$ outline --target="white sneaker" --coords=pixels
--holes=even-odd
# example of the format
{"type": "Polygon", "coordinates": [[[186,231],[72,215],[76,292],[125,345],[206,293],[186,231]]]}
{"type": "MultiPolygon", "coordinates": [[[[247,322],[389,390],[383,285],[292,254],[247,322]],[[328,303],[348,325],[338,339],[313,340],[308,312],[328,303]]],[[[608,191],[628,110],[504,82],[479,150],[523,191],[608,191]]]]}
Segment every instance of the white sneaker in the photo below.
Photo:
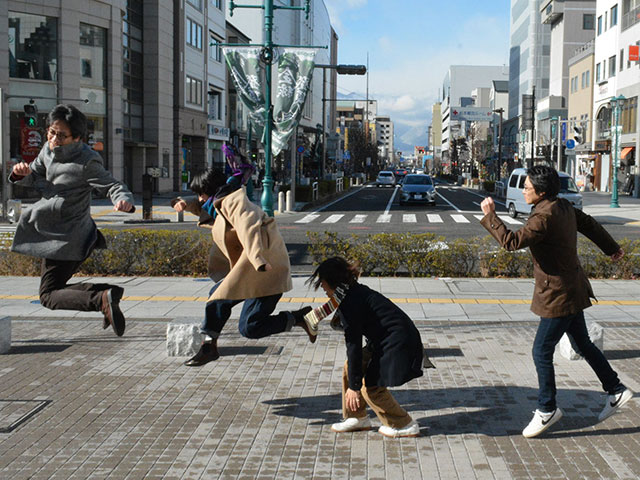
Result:
{"type": "Polygon", "coordinates": [[[634,393],[630,389],[626,388],[623,392],[613,395],[607,395],[606,403],[598,418],[599,421],[602,421],[615,413],[618,409],[624,405],[633,397],[634,393]]]}
{"type": "Polygon", "coordinates": [[[400,429],[396,429],[392,427],[388,426],[381,426],[378,431],[385,436],[394,438],[399,437],[416,437],[420,435],[420,430],[419,426],[415,420],[412,420],[408,425],[400,429]]]}
{"type": "Polygon", "coordinates": [[[538,410],[534,411],[534,416],[526,428],[522,432],[523,436],[527,438],[532,438],[544,432],[555,423],[562,418],[563,414],[560,408],[556,408],[553,412],[545,413],[538,410]]]}
{"type": "Polygon", "coordinates": [[[365,417],[361,418],[352,417],[343,420],[342,422],[332,424],[331,430],[337,433],[354,432],[354,431],[371,430],[371,422],[369,417],[365,417]]]}

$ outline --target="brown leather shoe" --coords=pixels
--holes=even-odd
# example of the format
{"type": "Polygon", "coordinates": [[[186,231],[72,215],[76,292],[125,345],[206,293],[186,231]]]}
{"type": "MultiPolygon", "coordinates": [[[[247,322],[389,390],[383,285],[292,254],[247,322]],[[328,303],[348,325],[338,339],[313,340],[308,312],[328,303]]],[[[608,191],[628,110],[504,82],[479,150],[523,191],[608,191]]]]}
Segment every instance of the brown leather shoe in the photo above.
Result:
{"type": "Polygon", "coordinates": [[[104,314],[103,329],[106,322],[112,326],[112,327],[117,336],[123,336],[125,329],[125,318],[119,307],[119,301],[123,293],[123,289],[119,287],[113,287],[102,292],[102,303],[101,310],[104,314]]]}
{"type": "Polygon", "coordinates": [[[217,360],[220,356],[217,348],[217,339],[210,341],[206,341],[202,343],[199,351],[190,359],[185,362],[184,365],[189,366],[201,366],[213,361],[217,360]]]}
{"type": "Polygon", "coordinates": [[[303,328],[307,334],[309,338],[310,343],[315,343],[317,336],[317,332],[311,330],[308,325],[304,320],[304,316],[312,310],[312,307],[307,306],[299,310],[291,312],[294,317],[296,321],[294,325],[303,328]]]}
{"type": "MultiPolygon", "coordinates": [[[[125,290],[121,287],[112,287],[111,290],[112,301],[119,303],[123,295],[124,291],[125,290]]],[[[111,325],[111,324],[109,320],[106,315],[105,315],[103,319],[103,329],[108,329],[111,325]]]]}

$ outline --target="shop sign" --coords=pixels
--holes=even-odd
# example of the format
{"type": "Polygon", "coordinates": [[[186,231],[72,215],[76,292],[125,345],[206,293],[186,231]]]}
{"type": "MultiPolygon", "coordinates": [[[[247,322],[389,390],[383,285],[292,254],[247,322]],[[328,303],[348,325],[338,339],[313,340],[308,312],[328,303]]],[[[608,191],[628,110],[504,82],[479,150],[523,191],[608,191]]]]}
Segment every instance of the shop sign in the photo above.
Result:
{"type": "Polygon", "coordinates": [[[42,147],[43,139],[39,129],[26,126],[23,117],[20,121],[21,128],[20,129],[20,140],[21,149],[20,153],[23,161],[30,163],[37,157],[42,147]]]}
{"type": "Polygon", "coordinates": [[[610,151],[611,145],[611,141],[609,140],[596,140],[594,143],[594,150],[597,151],[610,151]]]}

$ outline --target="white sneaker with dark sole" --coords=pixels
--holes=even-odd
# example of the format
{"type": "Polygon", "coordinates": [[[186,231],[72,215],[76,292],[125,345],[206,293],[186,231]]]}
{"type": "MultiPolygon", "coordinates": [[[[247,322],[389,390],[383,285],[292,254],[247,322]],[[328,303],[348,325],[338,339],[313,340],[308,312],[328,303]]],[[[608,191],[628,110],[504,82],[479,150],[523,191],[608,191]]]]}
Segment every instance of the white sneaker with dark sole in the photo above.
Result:
{"type": "Polygon", "coordinates": [[[618,409],[627,403],[633,397],[634,393],[630,389],[626,388],[625,390],[617,394],[613,395],[607,395],[606,403],[598,418],[599,422],[604,420],[615,413],[618,409]]]}
{"type": "Polygon", "coordinates": [[[332,424],[331,430],[337,433],[342,433],[358,431],[369,430],[371,429],[371,422],[369,417],[358,418],[353,417],[342,420],[342,422],[332,424]]]}
{"type": "Polygon", "coordinates": [[[522,433],[525,438],[532,438],[537,436],[545,431],[555,423],[562,418],[563,414],[560,408],[556,408],[553,412],[546,413],[538,410],[534,411],[534,416],[522,433]]]}
{"type": "Polygon", "coordinates": [[[402,437],[416,437],[420,435],[420,430],[419,426],[415,420],[412,420],[408,425],[400,429],[396,429],[392,427],[383,425],[379,429],[379,433],[387,437],[395,438],[402,437]]]}

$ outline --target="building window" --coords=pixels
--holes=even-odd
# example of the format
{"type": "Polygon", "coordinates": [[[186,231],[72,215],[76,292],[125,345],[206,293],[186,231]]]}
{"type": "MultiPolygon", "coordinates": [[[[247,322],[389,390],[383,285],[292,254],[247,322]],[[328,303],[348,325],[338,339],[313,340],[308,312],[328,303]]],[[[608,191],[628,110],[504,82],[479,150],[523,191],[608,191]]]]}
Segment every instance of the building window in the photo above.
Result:
{"type": "Polygon", "coordinates": [[[602,32],[602,16],[600,16],[598,17],[597,26],[597,35],[600,35],[602,32]]]}
{"type": "Polygon", "coordinates": [[[58,42],[57,31],[57,18],[13,12],[9,12],[8,19],[9,61],[9,77],[28,79],[52,81],[57,81],[57,46],[58,42]]]}
{"type": "Polygon", "coordinates": [[[601,65],[599,62],[596,66],[596,82],[600,82],[601,76],[601,65]]]}
{"type": "Polygon", "coordinates": [[[611,8],[610,13],[610,27],[614,27],[617,23],[617,19],[618,5],[616,4],[611,8]]]}
{"type": "Polygon", "coordinates": [[[209,102],[208,109],[208,116],[209,120],[221,120],[222,118],[221,112],[222,98],[222,94],[220,90],[216,90],[212,85],[210,85],[208,95],[209,102]]]}
{"type": "Polygon", "coordinates": [[[195,8],[199,11],[202,11],[202,0],[187,0],[187,3],[194,7],[195,8]]]}
{"type": "Polygon", "coordinates": [[[585,88],[586,72],[582,72],[581,77],[581,89],[583,89],[585,88]]]}
{"type": "Polygon", "coordinates": [[[215,36],[211,31],[210,34],[210,44],[209,46],[210,58],[218,62],[222,62],[222,49],[220,45],[223,41],[215,36]]]}
{"type": "Polygon", "coordinates": [[[123,97],[122,101],[123,115],[123,135],[126,140],[144,141],[143,120],[144,88],[142,43],[143,37],[142,33],[143,29],[142,1],[127,0],[126,9],[122,24],[123,58],[122,63],[123,67],[123,97]]]}
{"type": "Polygon", "coordinates": [[[595,19],[595,15],[593,14],[583,14],[583,29],[586,30],[594,30],[595,26],[594,27],[595,19]]]}
{"type": "Polygon", "coordinates": [[[186,41],[187,44],[199,50],[202,50],[202,32],[203,34],[202,26],[189,18],[187,18],[186,41]]]}
{"type": "Polygon", "coordinates": [[[586,77],[585,88],[589,88],[590,86],[590,70],[588,70],[584,73],[586,73],[586,77]]]}
{"type": "Polygon", "coordinates": [[[637,133],[636,124],[637,116],[638,100],[638,96],[631,98],[624,102],[624,104],[621,110],[621,116],[622,134],[637,133]]]}
{"type": "Polygon", "coordinates": [[[211,4],[216,8],[220,10],[224,9],[223,8],[223,0],[211,0],[211,4]]]}
{"type": "Polygon", "coordinates": [[[615,55],[609,58],[609,77],[615,77],[616,73],[616,57],[615,55]]]}
{"type": "Polygon", "coordinates": [[[196,79],[188,75],[186,77],[185,90],[186,98],[186,102],[195,105],[202,105],[202,88],[203,84],[201,80],[196,79]]]}
{"type": "Polygon", "coordinates": [[[106,29],[94,26],[88,24],[80,23],[79,53],[81,70],[81,85],[86,86],[91,86],[104,88],[106,85],[106,29]]]}
{"type": "Polygon", "coordinates": [[[619,64],[619,71],[621,72],[623,71],[624,63],[624,49],[621,49],[620,51],[619,64]]]}

